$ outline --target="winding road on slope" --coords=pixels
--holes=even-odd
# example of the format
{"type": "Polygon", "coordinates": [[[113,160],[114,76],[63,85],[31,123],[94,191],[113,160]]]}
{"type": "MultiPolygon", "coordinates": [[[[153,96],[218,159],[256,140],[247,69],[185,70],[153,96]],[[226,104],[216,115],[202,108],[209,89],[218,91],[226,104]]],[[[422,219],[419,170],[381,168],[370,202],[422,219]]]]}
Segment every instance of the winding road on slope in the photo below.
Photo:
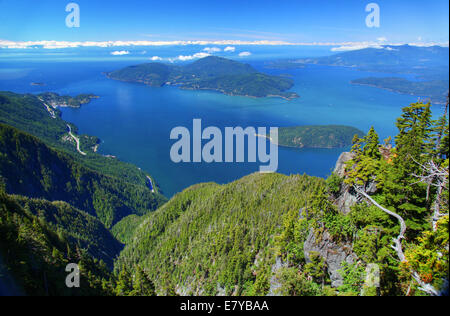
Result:
{"type": "Polygon", "coordinates": [[[70,125],[67,124],[67,126],[69,130],[69,134],[75,141],[77,145],[77,151],[82,155],[86,156],[87,154],[82,151],[81,152],[80,146],[80,142],[79,138],[77,138],[74,134],[73,136],[72,131],[70,125]]]}
{"type": "Polygon", "coordinates": [[[149,182],[149,187],[152,193],[156,192],[155,191],[153,185],[152,179],[148,176],[147,177],[147,178],[149,182]]]}

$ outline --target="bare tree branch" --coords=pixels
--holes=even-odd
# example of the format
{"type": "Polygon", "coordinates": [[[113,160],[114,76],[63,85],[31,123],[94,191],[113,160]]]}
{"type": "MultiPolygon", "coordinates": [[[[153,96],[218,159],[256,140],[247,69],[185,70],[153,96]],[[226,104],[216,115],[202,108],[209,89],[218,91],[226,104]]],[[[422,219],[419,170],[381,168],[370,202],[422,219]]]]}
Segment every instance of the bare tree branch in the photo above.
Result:
{"type": "Polygon", "coordinates": [[[399,258],[401,262],[405,261],[405,257],[402,249],[401,240],[404,239],[404,235],[406,231],[406,225],[404,219],[399,215],[383,207],[379,204],[373,199],[363,190],[355,186],[354,187],[357,193],[363,196],[367,199],[373,204],[384,212],[391,216],[395,217],[399,222],[401,227],[400,229],[400,233],[397,238],[393,239],[394,241],[394,246],[390,246],[397,252],[397,255],[399,258]]]}
{"type": "MultiPolygon", "coordinates": [[[[404,239],[404,235],[406,231],[406,225],[404,219],[399,215],[383,207],[379,204],[372,198],[363,190],[355,185],[354,188],[358,194],[363,196],[374,205],[381,210],[391,216],[395,217],[399,222],[401,227],[398,237],[393,239],[394,243],[391,247],[396,251],[397,255],[401,262],[405,262],[406,260],[402,247],[401,241],[404,239]]],[[[419,285],[419,289],[431,295],[438,296],[439,292],[431,285],[423,282],[419,274],[415,271],[411,270],[411,274],[414,279],[419,285]]]]}
{"type": "Polygon", "coordinates": [[[424,164],[421,164],[413,159],[415,163],[419,165],[424,173],[421,175],[412,175],[420,180],[416,183],[425,183],[428,185],[427,196],[427,201],[429,194],[429,189],[432,185],[437,188],[436,196],[434,201],[432,223],[433,231],[437,231],[437,222],[446,214],[441,214],[442,195],[448,183],[449,171],[448,167],[443,168],[438,166],[433,160],[431,160],[424,164]]]}

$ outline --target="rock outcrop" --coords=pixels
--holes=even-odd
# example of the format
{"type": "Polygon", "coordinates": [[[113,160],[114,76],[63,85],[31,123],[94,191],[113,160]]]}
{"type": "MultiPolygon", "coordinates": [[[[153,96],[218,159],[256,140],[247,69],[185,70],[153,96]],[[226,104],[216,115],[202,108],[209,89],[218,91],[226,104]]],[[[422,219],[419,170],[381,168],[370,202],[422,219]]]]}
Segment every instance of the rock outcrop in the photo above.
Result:
{"type": "Polygon", "coordinates": [[[335,166],[334,173],[338,175],[338,176],[342,178],[346,175],[345,174],[346,163],[355,157],[355,154],[350,152],[343,152],[338,159],[335,166]]]}
{"type": "MultiPolygon", "coordinates": [[[[350,212],[352,206],[359,202],[357,192],[353,188],[353,187],[343,182],[341,186],[340,190],[335,199],[335,203],[342,214],[347,214],[350,212]]],[[[346,170],[346,163],[354,158],[355,154],[348,152],[343,152],[340,156],[336,164],[334,171],[335,174],[344,179],[346,175],[345,168],[346,170]]],[[[369,181],[366,185],[365,190],[368,194],[372,194],[376,193],[377,189],[377,183],[374,181],[369,181]]]]}
{"type": "Polygon", "coordinates": [[[280,257],[277,257],[276,260],[275,264],[272,265],[272,270],[271,268],[272,276],[270,280],[270,286],[269,291],[267,295],[270,296],[281,296],[278,292],[282,285],[280,281],[277,276],[278,271],[284,268],[288,267],[288,263],[284,263],[280,257]]]}
{"type": "MultiPolygon", "coordinates": [[[[342,183],[340,190],[335,201],[335,203],[343,214],[349,214],[351,206],[357,203],[357,197],[356,193],[348,184],[342,183]]],[[[347,152],[343,152],[340,156],[336,164],[334,171],[335,174],[344,179],[345,175],[346,163],[355,157],[354,153],[347,152]]]]}
{"type": "Polygon", "coordinates": [[[350,264],[356,261],[357,258],[352,251],[352,245],[347,243],[339,243],[334,241],[326,230],[319,239],[312,228],[304,244],[304,254],[307,262],[310,262],[310,252],[317,252],[325,261],[330,278],[332,287],[340,287],[343,283],[343,278],[338,271],[342,268],[342,263],[346,262],[350,264]]]}

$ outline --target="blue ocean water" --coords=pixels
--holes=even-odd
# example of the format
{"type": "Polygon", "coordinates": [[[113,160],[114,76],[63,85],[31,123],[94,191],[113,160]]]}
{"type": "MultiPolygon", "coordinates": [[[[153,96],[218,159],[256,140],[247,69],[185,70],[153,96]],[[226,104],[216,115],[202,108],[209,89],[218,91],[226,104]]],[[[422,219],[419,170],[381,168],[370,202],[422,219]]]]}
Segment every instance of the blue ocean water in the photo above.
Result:
{"type": "MultiPolygon", "coordinates": [[[[395,122],[402,109],[417,98],[370,87],[350,85],[350,81],[361,77],[387,75],[364,72],[341,67],[311,66],[294,70],[275,70],[264,68],[265,61],[282,58],[330,55],[329,48],[316,49],[269,48],[253,48],[252,58],[245,60],[266,73],[289,75],[296,83],[292,90],[301,95],[299,99],[289,101],[277,98],[259,99],[227,96],[213,92],[186,91],[173,87],[154,88],[139,84],[125,83],[107,79],[103,73],[148,60],[148,56],[158,54],[162,56],[175,56],[181,53],[181,48],[177,47],[154,52],[146,52],[145,57],[140,56],[108,57],[102,50],[78,53],[70,51],[46,53],[24,54],[20,52],[0,51],[0,89],[23,93],[37,93],[45,91],[52,91],[62,94],[76,95],[82,93],[92,93],[101,97],[78,109],[63,109],[63,119],[78,125],[80,133],[95,135],[101,138],[100,153],[115,155],[120,159],[135,164],[153,176],[165,194],[169,197],[193,184],[207,182],[227,183],[258,170],[260,163],[228,163],[216,164],[198,163],[176,164],[170,160],[170,148],[175,141],[169,139],[170,131],[177,126],[184,126],[192,130],[192,119],[202,119],[203,127],[216,126],[222,129],[228,126],[274,127],[314,124],[341,124],[354,126],[364,131],[374,126],[382,139],[396,135],[395,122]],[[30,82],[43,82],[47,86],[31,86],[30,82]]],[[[286,174],[303,174],[324,177],[330,174],[340,153],[349,149],[299,149],[279,148],[279,165],[278,172],[286,174]]],[[[190,47],[192,53],[200,49],[190,47]]]]}

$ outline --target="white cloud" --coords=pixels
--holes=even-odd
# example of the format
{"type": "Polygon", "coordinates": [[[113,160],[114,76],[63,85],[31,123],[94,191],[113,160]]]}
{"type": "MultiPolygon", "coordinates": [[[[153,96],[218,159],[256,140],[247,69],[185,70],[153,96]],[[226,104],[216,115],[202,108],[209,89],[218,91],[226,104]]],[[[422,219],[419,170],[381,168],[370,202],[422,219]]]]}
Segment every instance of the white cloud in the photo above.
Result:
{"type": "Polygon", "coordinates": [[[298,44],[280,41],[268,41],[264,40],[260,41],[250,41],[230,40],[208,41],[199,40],[197,41],[104,41],[100,42],[90,41],[80,41],[76,42],[44,40],[45,41],[12,41],[0,39],[0,48],[32,48],[39,47],[47,49],[75,48],[78,47],[119,47],[142,46],[175,46],[196,45],[200,45],[204,46],[209,45],[223,46],[232,45],[296,45],[298,44]]]}
{"type": "Polygon", "coordinates": [[[242,57],[247,57],[251,55],[251,52],[245,51],[247,52],[243,52],[239,53],[239,56],[242,57]]]}
{"type": "Polygon", "coordinates": [[[110,53],[112,54],[110,55],[118,56],[127,55],[131,53],[128,51],[115,51],[110,53]]]}
{"type": "Polygon", "coordinates": [[[235,52],[236,48],[232,46],[226,46],[228,47],[224,48],[224,52],[235,52]]]}
{"type": "Polygon", "coordinates": [[[172,62],[181,61],[187,61],[204,58],[210,56],[211,56],[211,54],[204,52],[200,52],[192,55],[180,55],[176,57],[169,57],[165,58],[158,56],[154,56],[150,58],[148,58],[152,61],[168,61],[174,63],[172,62]]]}
{"type": "Polygon", "coordinates": [[[365,43],[362,43],[358,44],[356,43],[354,44],[341,46],[332,48],[331,51],[336,52],[342,52],[355,50],[359,50],[367,48],[375,48],[380,49],[384,48],[378,44],[365,43]]]}
{"type": "Polygon", "coordinates": [[[222,50],[221,48],[215,47],[207,47],[202,50],[206,51],[208,53],[213,54],[211,53],[221,52],[222,50]]]}
{"type": "Polygon", "coordinates": [[[209,53],[205,53],[201,52],[195,54],[186,56],[182,55],[178,56],[179,57],[168,59],[171,61],[177,61],[175,60],[182,61],[187,61],[191,60],[204,58],[210,56],[210,54],[209,53]]]}
{"type": "Polygon", "coordinates": [[[377,41],[382,42],[386,42],[387,40],[387,38],[385,37],[381,37],[377,38],[377,41]]]}

